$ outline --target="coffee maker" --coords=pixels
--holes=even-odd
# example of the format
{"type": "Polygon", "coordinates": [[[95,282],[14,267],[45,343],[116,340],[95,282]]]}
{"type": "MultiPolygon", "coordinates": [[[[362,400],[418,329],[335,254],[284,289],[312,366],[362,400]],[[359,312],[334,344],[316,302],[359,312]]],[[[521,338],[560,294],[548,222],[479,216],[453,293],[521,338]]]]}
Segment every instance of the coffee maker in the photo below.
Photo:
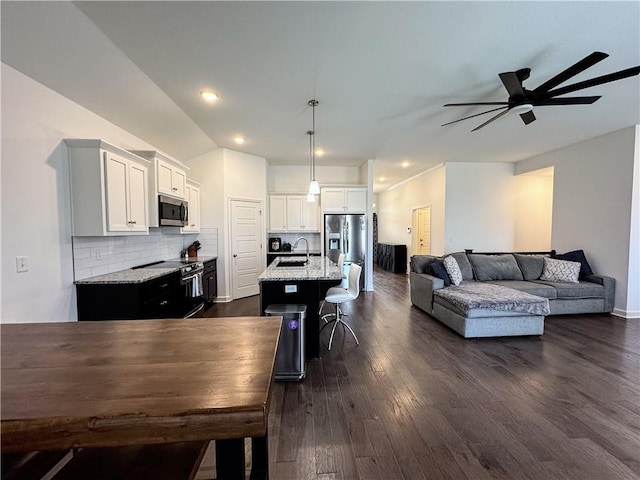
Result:
{"type": "Polygon", "coordinates": [[[271,237],[269,241],[269,250],[272,252],[280,252],[282,247],[282,242],[280,237],[271,237]]]}

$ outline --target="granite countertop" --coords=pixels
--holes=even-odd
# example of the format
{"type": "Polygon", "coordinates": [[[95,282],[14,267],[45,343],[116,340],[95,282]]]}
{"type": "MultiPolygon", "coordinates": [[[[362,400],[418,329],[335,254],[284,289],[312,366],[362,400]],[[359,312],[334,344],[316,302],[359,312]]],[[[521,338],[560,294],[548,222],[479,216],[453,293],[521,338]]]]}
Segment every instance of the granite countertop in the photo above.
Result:
{"type": "Polygon", "coordinates": [[[342,274],[337,267],[328,257],[320,256],[315,256],[309,257],[309,263],[304,266],[298,267],[280,267],[276,266],[282,261],[287,261],[298,260],[302,261],[306,260],[306,256],[289,256],[278,257],[259,275],[259,282],[270,281],[312,280],[335,280],[338,282],[342,280],[342,274]]]}
{"type": "MultiPolygon", "coordinates": [[[[132,268],[101,275],[78,280],[73,283],[77,284],[134,284],[141,283],[173,273],[178,271],[179,267],[176,266],[167,268],[157,267],[137,268],[132,268]]],[[[186,263],[207,262],[218,258],[215,256],[202,256],[198,257],[189,257],[186,263]]],[[[164,261],[171,262],[179,262],[184,260],[177,258],[175,259],[169,259],[164,261]]]]}

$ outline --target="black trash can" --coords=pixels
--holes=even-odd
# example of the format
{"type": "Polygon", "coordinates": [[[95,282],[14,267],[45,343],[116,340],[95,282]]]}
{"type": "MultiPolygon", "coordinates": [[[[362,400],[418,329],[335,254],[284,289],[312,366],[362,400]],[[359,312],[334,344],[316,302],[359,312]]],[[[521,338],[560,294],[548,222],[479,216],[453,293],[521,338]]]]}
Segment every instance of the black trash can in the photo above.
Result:
{"type": "Polygon", "coordinates": [[[305,364],[304,339],[304,327],[306,315],[306,305],[298,304],[274,304],[268,306],[265,310],[266,316],[282,316],[283,320],[278,347],[276,358],[275,373],[275,381],[298,381],[305,377],[306,373],[305,364]]]}

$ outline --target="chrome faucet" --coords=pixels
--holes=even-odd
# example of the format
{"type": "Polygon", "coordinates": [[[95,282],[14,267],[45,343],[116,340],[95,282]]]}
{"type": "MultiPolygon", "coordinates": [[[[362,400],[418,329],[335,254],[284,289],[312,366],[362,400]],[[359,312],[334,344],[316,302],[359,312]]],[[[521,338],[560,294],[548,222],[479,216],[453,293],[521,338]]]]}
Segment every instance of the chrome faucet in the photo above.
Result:
{"type": "Polygon", "coordinates": [[[303,240],[305,241],[306,245],[306,262],[308,265],[309,261],[309,243],[307,238],[305,237],[299,237],[295,242],[293,246],[294,251],[300,241],[303,240]]]}

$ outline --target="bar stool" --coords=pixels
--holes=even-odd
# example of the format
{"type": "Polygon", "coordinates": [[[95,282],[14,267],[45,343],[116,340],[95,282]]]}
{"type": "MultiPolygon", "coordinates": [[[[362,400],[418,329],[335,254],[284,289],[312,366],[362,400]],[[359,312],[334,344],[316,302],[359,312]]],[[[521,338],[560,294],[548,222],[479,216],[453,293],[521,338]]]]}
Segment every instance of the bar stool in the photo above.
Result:
{"type": "Polygon", "coordinates": [[[362,267],[357,264],[353,263],[350,265],[348,279],[349,281],[347,289],[339,287],[332,287],[325,297],[325,301],[331,303],[335,303],[335,318],[326,323],[320,331],[330,324],[334,323],[329,341],[328,350],[330,350],[336,329],[339,323],[344,328],[348,329],[354,338],[358,346],[359,344],[358,339],[351,327],[342,320],[343,313],[340,306],[343,303],[355,300],[359,295],[360,278],[362,267]]]}
{"type": "MultiPolygon", "coordinates": [[[[328,313],[322,316],[322,311],[326,301],[326,296],[325,296],[320,305],[319,311],[318,315],[324,320],[325,324],[328,322],[327,318],[335,316],[335,313],[328,313]]],[[[344,265],[344,261],[345,257],[344,253],[340,253],[338,258],[337,265],[340,272],[341,276],[343,275],[344,265]]],[[[344,289],[341,285],[342,285],[342,279],[339,286],[329,288],[326,294],[327,295],[341,293],[344,289]]]]}

